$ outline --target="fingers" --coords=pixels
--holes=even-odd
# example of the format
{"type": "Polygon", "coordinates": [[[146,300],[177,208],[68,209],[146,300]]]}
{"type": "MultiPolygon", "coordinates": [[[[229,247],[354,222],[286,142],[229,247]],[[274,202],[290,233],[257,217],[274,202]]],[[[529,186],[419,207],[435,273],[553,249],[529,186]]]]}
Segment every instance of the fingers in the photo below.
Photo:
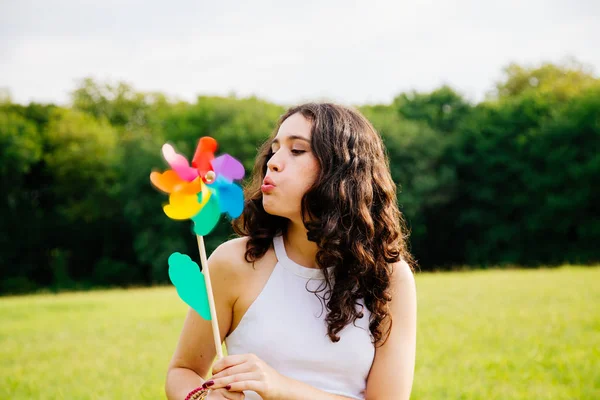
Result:
{"type": "Polygon", "coordinates": [[[213,366],[212,370],[213,374],[206,383],[214,390],[225,389],[227,392],[226,396],[230,396],[230,393],[241,393],[246,390],[254,391],[258,393],[265,393],[268,381],[267,376],[268,368],[265,368],[264,364],[259,358],[252,354],[243,354],[224,357],[216,362],[213,366]]]}
{"type": "Polygon", "coordinates": [[[212,368],[213,375],[217,374],[223,370],[239,364],[243,363],[248,359],[248,355],[243,354],[241,355],[233,355],[227,356],[215,362],[212,368]]]}
{"type": "Polygon", "coordinates": [[[246,362],[241,364],[240,364],[224,369],[220,372],[212,375],[208,380],[213,380],[233,375],[239,374],[250,371],[250,365],[246,362]]]}
{"type": "Polygon", "coordinates": [[[245,397],[244,393],[240,392],[234,392],[228,391],[224,389],[217,389],[215,390],[211,390],[211,391],[207,400],[220,400],[224,399],[231,400],[243,400],[246,398],[245,397]]]}
{"type": "Polygon", "coordinates": [[[253,380],[246,380],[242,381],[234,382],[228,385],[230,392],[241,392],[247,390],[256,391],[254,392],[260,393],[265,391],[264,382],[253,380]]]}
{"type": "Polygon", "coordinates": [[[255,385],[251,387],[246,385],[246,386],[240,384],[244,382],[249,382],[256,383],[260,377],[259,373],[253,372],[243,372],[245,373],[234,374],[236,375],[227,376],[217,379],[212,378],[211,380],[215,383],[211,385],[211,388],[224,388],[230,391],[255,390],[255,385]],[[239,390],[234,388],[241,388],[239,390]]]}

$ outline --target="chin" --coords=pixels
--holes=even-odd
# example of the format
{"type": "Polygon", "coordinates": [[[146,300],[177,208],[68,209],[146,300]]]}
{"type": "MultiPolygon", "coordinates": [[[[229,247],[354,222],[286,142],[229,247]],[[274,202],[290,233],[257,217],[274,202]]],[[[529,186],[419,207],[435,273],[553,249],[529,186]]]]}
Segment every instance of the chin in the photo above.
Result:
{"type": "Polygon", "coordinates": [[[265,203],[264,197],[263,200],[263,207],[266,213],[273,215],[278,215],[276,210],[277,209],[272,206],[271,202],[267,201],[265,203]]]}
{"type": "Polygon", "coordinates": [[[279,210],[275,207],[271,207],[273,206],[267,203],[266,205],[263,201],[263,207],[265,211],[267,214],[279,217],[286,218],[290,218],[281,210],[279,210]]]}

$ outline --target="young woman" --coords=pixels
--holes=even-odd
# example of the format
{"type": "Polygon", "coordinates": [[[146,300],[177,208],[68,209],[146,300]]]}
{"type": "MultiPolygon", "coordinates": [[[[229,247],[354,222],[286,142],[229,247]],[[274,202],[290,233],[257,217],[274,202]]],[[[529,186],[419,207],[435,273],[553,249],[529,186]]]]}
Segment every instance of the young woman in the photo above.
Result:
{"type": "Polygon", "coordinates": [[[413,273],[413,261],[407,249],[405,229],[397,204],[396,191],[381,138],[369,121],[356,110],[339,105],[310,103],[291,108],[281,118],[274,134],[259,151],[251,183],[245,190],[246,203],[243,214],[234,221],[234,229],[240,237],[221,244],[208,259],[220,331],[229,354],[212,365],[215,355],[211,325],[190,309],[168,371],[165,389],[168,399],[183,400],[193,389],[204,386],[188,398],[227,399],[341,399],[396,400],[409,399],[413,380],[416,348],[416,291],[413,273]],[[212,376],[203,381],[212,367],[212,376]]]}

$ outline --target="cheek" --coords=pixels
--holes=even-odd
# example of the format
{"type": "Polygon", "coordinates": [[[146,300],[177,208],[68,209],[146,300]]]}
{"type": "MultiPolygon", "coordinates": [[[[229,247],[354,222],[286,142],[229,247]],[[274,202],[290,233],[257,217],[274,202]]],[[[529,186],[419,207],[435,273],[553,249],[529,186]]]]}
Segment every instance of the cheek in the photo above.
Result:
{"type": "Polygon", "coordinates": [[[301,185],[302,193],[304,193],[313,185],[317,178],[319,174],[319,170],[318,165],[316,161],[307,165],[302,168],[299,180],[303,183],[301,185]]]}

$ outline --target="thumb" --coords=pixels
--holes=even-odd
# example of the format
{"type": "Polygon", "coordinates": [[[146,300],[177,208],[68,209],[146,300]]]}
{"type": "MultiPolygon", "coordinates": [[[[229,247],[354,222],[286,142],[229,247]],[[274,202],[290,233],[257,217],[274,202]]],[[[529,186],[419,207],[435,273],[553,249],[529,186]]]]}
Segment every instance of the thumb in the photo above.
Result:
{"type": "Polygon", "coordinates": [[[224,391],[223,395],[224,393],[225,398],[232,400],[241,400],[245,399],[245,396],[243,392],[234,392],[224,391]]]}
{"type": "MultiPolygon", "coordinates": [[[[231,392],[224,389],[218,389],[214,390],[210,390],[212,391],[209,393],[212,393],[215,399],[241,400],[245,399],[245,396],[243,392],[231,392]]],[[[211,399],[210,395],[209,395],[208,399],[211,399]]]]}

